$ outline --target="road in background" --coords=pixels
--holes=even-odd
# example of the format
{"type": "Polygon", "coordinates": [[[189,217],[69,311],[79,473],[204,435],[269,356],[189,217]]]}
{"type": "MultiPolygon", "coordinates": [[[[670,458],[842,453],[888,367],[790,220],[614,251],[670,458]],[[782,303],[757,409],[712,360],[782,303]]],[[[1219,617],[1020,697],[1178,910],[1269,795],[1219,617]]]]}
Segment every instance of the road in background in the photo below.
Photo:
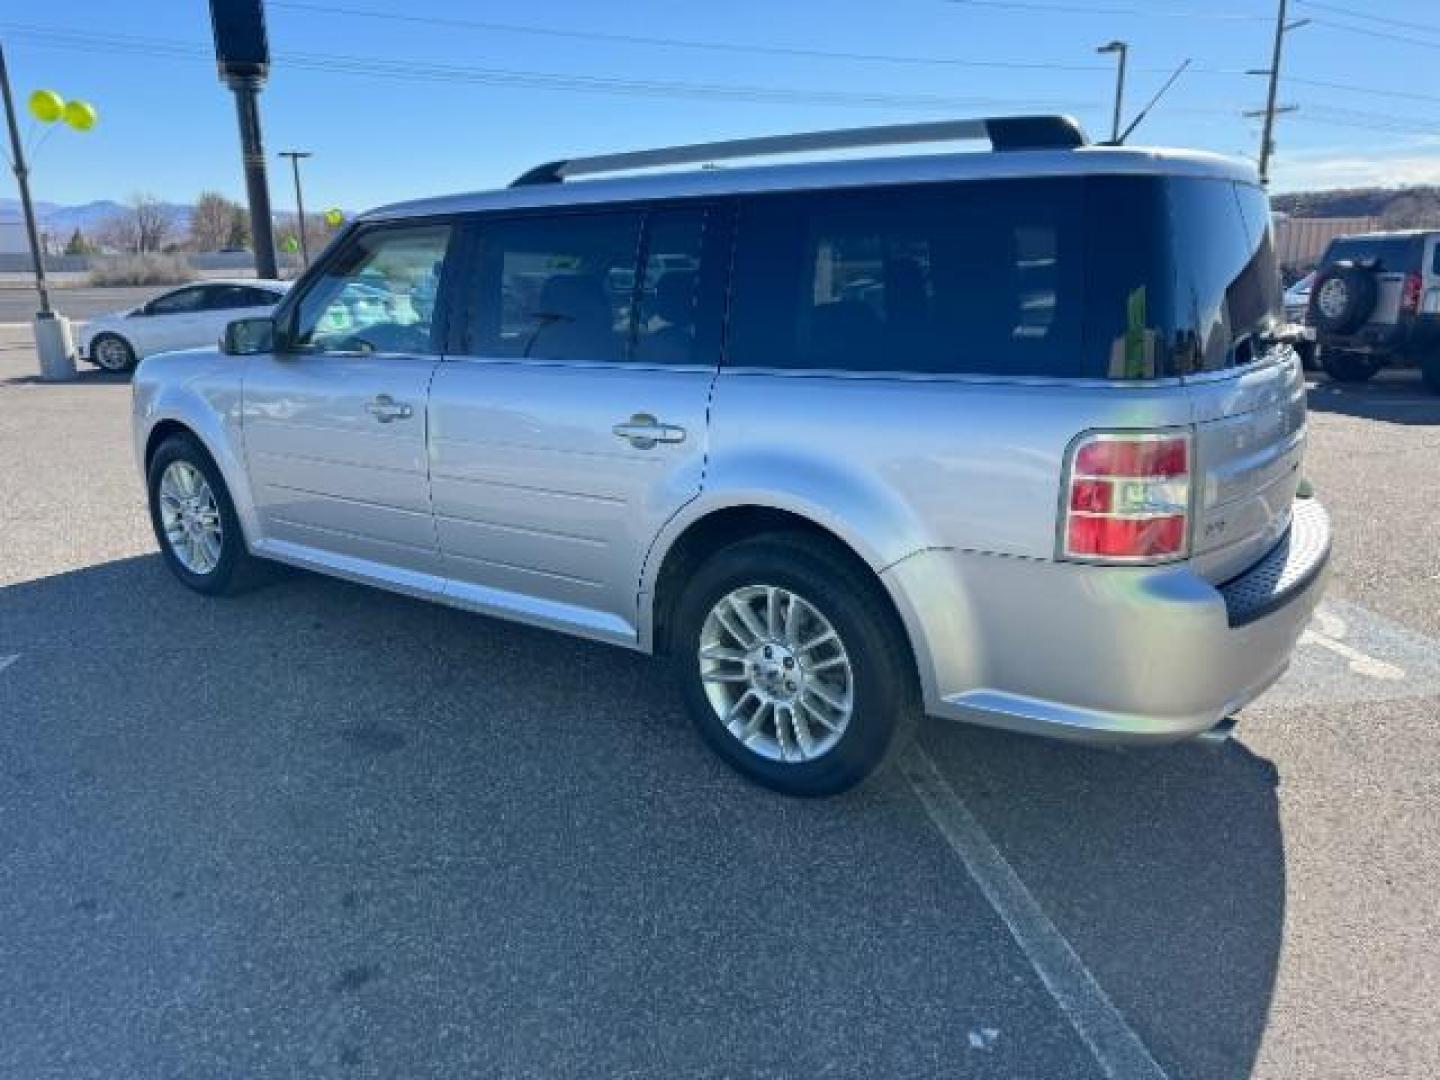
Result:
{"type": "MultiPolygon", "coordinates": [[[[1102,1056],[1081,1034],[1097,1000],[1058,1001],[1032,962],[1072,951],[1071,985],[1092,985],[1165,1077],[1427,1077],[1440,1073],[1440,1034],[1433,1022],[1440,936],[1440,753],[1434,731],[1440,704],[1440,516],[1434,499],[1440,406],[1407,376],[1313,391],[1309,474],[1337,523],[1331,598],[1285,680],[1245,715],[1233,744],[1106,752],[928,721],[918,745],[954,804],[936,811],[897,770],[838,800],[790,801],[746,785],[705,752],[681,715],[662,667],[636,655],[297,572],[236,600],[207,601],[170,580],[156,553],[128,440],[128,385],[90,371],[63,387],[35,382],[33,353],[13,333],[0,352],[0,1010],[0,1075],[33,1078],[141,1076],[1102,1077],[1102,1056]]],[[[1148,1075],[1142,1056],[1111,1075],[1148,1075]]]]}
{"type": "MultiPolygon", "coordinates": [[[[95,287],[81,286],[57,288],[51,287],[52,304],[59,313],[76,321],[84,321],[98,315],[127,310],[174,286],[116,287],[95,287]]],[[[28,324],[38,308],[38,298],[33,288],[0,287],[0,324],[28,324]]]]}

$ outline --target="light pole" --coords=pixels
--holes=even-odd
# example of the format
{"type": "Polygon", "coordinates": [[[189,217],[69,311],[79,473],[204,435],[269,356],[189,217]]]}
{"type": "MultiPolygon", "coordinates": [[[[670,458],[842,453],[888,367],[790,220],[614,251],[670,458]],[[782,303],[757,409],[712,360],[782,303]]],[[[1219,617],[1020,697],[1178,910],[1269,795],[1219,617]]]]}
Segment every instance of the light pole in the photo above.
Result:
{"type": "Polygon", "coordinates": [[[306,226],[299,166],[299,160],[313,156],[311,151],[281,151],[278,156],[291,159],[297,208],[297,218],[299,241],[303,267],[308,269],[308,247],[306,235],[306,226]]]}
{"type": "MultiPolygon", "coordinates": [[[[44,256],[29,186],[29,169],[25,159],[3,47],[0,45],[0,94],[3,98],[12,156],[11,163],[18,184],[41,308],[34,318],[35,342],[42,378],[49,382],[74,379],[76,372],[69,322],[57,314],[51,305],[44,264],[44,256]]],[[[36,119],[47,125],[61,120],[76,131],[87,131],[95,125],[96,112],[89,103],[76,100],[68,102],[52,91],[39,90],[30,97],[30,110],[36,119]]]]}
{"type": "Polygon", "coordinates": [[[1119,142],[1121,127],[1123,98],[1128,52],[1128,43],[1121,40],[1114,40],[1097,48],[1097,54],[1118,54],[1117,77],[1113,113],[1111,143],[1119,142]]]}
{"type": "Polygon", "coordinates": [[[274,279],[278,274],[276,262],[266,163],[263,148],[258,96],[268,74],[270,60],[262,0],[210,0],[218,70],[221,78],[235,96],[257,277],[274,279]]]}

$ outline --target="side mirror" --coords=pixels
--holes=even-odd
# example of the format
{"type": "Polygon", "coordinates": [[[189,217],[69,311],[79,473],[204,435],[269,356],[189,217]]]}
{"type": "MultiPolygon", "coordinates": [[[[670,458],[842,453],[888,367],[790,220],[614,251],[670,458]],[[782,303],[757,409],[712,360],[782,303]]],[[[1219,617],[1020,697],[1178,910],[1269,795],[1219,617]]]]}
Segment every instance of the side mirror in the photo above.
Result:
{"type": "Polygon", "coordinates": [[[227,324],[220,345],[221,352],[227,355],[240,356],[274,352],[277,337],[275,320],[268,317],[258,317],[235,320],[227,324]]]}

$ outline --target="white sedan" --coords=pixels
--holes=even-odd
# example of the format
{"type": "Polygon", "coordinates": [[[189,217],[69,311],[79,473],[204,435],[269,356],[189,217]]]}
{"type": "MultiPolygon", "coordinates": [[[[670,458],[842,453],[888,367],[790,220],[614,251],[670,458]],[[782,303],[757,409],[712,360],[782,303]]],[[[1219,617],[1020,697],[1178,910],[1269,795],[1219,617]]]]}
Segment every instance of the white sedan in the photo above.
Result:
{"type": "Polygon", "coordinates": [[[215,345],[229,322],[237,319],[269,315],[291,283],[265,279],[210,280],[185,286],[161,294],[132,310],[100,316],[86,323],[79,333],[78,349],[80,358],[110,372],[128,372],[145,356],[158,352],[215,345]]]}

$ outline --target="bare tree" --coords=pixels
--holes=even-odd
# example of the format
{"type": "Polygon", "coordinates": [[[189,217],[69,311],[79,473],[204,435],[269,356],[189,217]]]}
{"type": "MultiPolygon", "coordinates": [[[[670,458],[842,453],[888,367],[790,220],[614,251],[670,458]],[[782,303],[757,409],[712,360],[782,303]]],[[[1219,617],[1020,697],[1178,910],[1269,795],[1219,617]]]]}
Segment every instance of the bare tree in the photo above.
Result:
{"type": "MultiPolygon", "coordinates": [[[[327,225],[321,215],[307,212],[305,219],[305,239],[308,250],[312,258],[325,248],[335,231],[327,225]]],[[[280,250],[291,250],[290,243],[293,238],[298,251],[299,232],[297,214],[287,212],[276,215],[274,228],[276,243],[280,250]]]]}
{"type": "Polygon", "coordinates": [[[137,253],[157,252],[161,250],[167,237],[174,231],[175,219],[173,212],[151,194],[144,192],[135,192],[128,201],[128,206],[134,222],[137,253]]]}
{"type": "Polygon", "coordinates": [[[192,212],[189,231],[190,246],[197,251],[216,251],[232,245],[232,236],[236,214],[241,210],[240,205],[216,191],[205,191],[199,195],[192,212]]]}
{"type": "Polygon", "coordinates": [[[95,229],[95,235],[100,245],[104,249],[126,253],[135,253],[139,251],[138,232],[134,216],[127,212],[120,212],[103,219],[95,229]]]}
{"type": "Polygon", "coordinates": [[[242,248],[248,246],[250,238],[249,212],[242,206],[235,204],[232,209],[225,246],[232,248],[242,248]]]}

